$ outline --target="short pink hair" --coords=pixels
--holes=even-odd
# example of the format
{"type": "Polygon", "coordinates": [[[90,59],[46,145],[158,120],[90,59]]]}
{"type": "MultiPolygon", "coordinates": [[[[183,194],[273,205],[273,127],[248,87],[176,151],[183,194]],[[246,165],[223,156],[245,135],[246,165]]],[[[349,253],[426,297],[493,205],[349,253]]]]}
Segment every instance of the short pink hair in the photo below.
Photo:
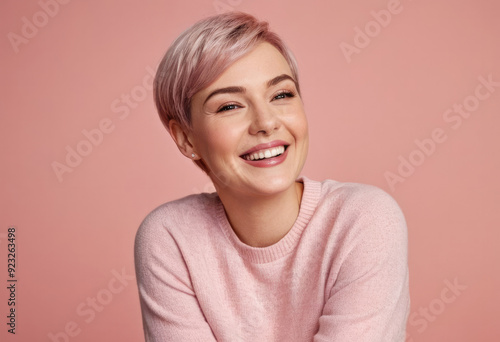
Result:
{"type": "Polygon", "coordinates": [[[281,52],[288,63],[298,88],[298,71],[295,58],[278,35],[270,31],[268,23],[242,12],[230,12],[207,18],[196,23],[181,34],[169,48],[159,65],[154,82],[154,99],[160,117],[167,130],[169,129],[169,121],[174,119],[185,129],[191,129],[191,116],[190,109],[192,96],[209,85],[214,81],[233,63],[249,52],[258,44],[262,42],[268,42],[281,52]]]}

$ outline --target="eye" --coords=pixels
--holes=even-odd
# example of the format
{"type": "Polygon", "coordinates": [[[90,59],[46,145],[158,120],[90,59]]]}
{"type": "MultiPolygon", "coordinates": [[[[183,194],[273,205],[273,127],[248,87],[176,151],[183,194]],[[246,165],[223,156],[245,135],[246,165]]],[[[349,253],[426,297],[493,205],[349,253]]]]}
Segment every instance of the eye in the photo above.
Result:
{"type": "Polygon", "coordinates": [[[277,100],[286,98],[290,98],[295,97],[295,94],[293,92],[286,90],[280,90],[277,95],[273,98],[273,100],[277,100]]]}
{"type": "Polygon", "coordinates": [[[218,110],[217,108],[217,113],[220,112],[233,110],[239,108],[239,106],[235,104],[228,104],[221,106],[218,110]]]}

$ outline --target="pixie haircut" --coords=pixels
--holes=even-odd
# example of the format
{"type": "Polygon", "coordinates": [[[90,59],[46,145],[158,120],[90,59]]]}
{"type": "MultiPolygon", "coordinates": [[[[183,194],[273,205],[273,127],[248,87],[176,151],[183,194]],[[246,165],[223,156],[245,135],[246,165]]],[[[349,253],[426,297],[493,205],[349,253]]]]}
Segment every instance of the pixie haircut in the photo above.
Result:
{"type": "MultiPolygon", "coordinates": [[[[173,42],[160,63],[154,81],[154,99],[160,118],[168,131],[170,120],[176,120],[183,129],[191,130],[191,117],[190,108],[193,95],[207,87],[213,82],[233,63],[248,53],[257,45],[262,42],[270,43],[279,51],[287,61],[297,85],[297,90],[300,94],[298,87],[298,72],[295,58],[278,35],[270,31],[268,23],[242,12],[230,12],[203,19],[186,30],[173,42]]],[[[204,170],[204,166],[197,164],[204,170]]]]}

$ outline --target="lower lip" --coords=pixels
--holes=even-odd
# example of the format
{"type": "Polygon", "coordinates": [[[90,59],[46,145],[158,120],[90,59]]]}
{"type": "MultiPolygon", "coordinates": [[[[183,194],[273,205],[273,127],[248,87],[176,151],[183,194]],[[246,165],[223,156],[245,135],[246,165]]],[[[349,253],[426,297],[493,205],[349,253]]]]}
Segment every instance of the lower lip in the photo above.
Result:
{"type": "Polygon", "coordinates": [[[252,166],[257,167],[272,167],[280,164],[286,159],[288,152],[288,147],[281,155],[271,158],[267,158],[259,160],[247,160],[243,158],[242,159],[247,163],[252,166]]]}

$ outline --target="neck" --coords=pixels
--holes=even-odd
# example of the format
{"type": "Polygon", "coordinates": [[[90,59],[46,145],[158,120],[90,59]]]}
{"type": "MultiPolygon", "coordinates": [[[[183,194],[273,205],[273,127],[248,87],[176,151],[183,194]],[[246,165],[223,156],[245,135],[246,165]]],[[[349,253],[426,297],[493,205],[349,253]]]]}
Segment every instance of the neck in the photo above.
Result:
{"type": "Polygon", "coordinates": [[[295,185],[291,187],[286,191],[272,196],[264,197],[245,197],[243,198],[226,193],[218,194],[224,206],[229,222],[236,234],[243,243],[255,247],[264,247],[269,246],[277,242],[287,234],[294,224],[298,215],[303,191],[303,184],[295,181],[295,185]]]}

